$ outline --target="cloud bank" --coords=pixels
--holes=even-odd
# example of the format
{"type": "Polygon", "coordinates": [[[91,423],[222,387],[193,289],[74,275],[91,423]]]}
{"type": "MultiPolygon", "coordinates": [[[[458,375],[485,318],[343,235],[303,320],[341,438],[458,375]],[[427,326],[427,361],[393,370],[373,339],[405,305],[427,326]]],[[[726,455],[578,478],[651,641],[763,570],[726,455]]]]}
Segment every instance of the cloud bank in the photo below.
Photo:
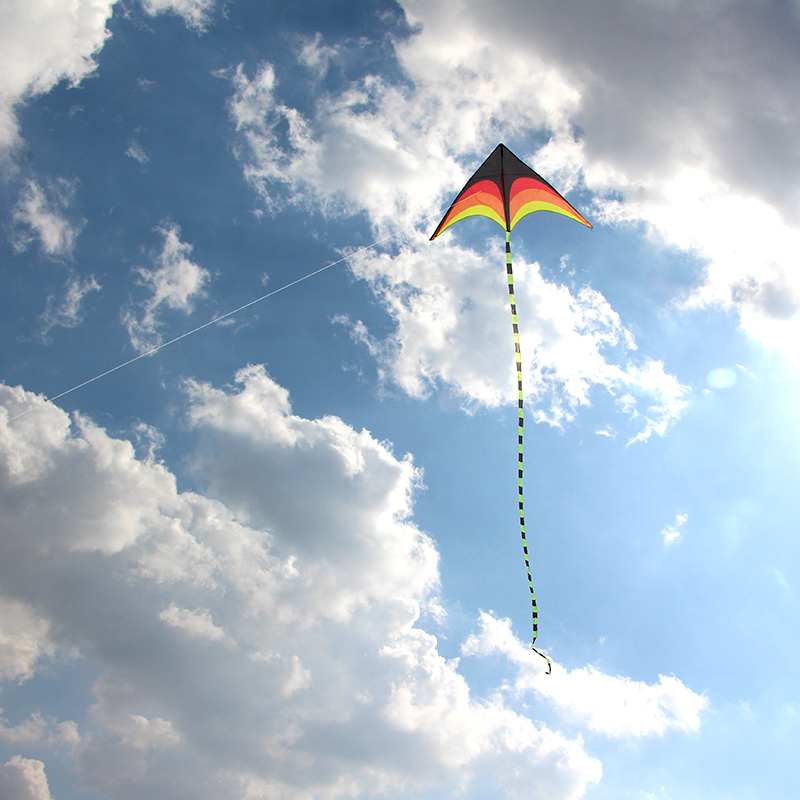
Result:
{"type": "MultiPolygon", "coordinates": [[[[416,90],[388,85],[371,77],[339,96],[324,98],[313,121],[279,102],[274,68],[267,64],[250,80],[241,67],[229,76],[235,89],[229,108],[239,136],[239,154],[246,176],[272,211],[285,188],[295,203],[314,203],[324,213],[367,211],[377,237],[436,216],[447,187],[465,178],[457,159],[457,145],[472,153],[498,134],[496,119],[517,103],[515,118],[534,127],[563,125],[574,96],[552,93],[547,70],[536,72],[529,93],[490,92],[499,77],[486,61],[487,74],[475,74],[460,83],[447,69],[427,69],[416,90]],[[446,85],[427,85],[433,75],[446,75],[446,85]],[[285,141],[278,133],[288,125],[285,141]]],[[[504,270],[485,266],[497,253],[480,253],[449,241],[429,245],[427,238],[405,230],[398,254],[363,253],[350,262],[354,275],[366,280],[396,325],[394,333],[380,342],[357,320],[343,320],[376,358],[382,375],[413,396],[422,397],[440,383],[450,385],[468,406],[495,406],[514,398],[513,352],[508,348],[508,302],[504,270]]],[[[628,357],[636,347],[632,336],[601,294],[587,286],[572,290],[542,278],[537,268],[518,258],[516,270],[524,358],[528,359],[525,385],[537,419],[558,425],[574,418],[576,407],[589,404],[592,391],[599,386],[616,395],[618,407],[638,419],[631,441],[647,439],[654,431],[662,435],[684,409],[686,389],[654,359],[628,357]]],[[[301,56],[322,45],[318,40],[305,45],[301,56]]]]}
{"type": "MultiPolygon", "coordinates": [[[[87,419],[47,405],[0,428],[0,523],[5,533],[0,554],[0,664],[7,679],[28,680],[43,665],[56,672],[63,657],[94,672],[93,704],[71,719],[53,719],[32,708],[30,718],[0,730],[5,741],[25,744],[69,749],[83,784],[113,799],[152,796],[323,798],[489,781],[514,798],[577,798],[600,777],[601,766],[580,741],[524,717],[509,699],[475,697],[455,661],[442,658],[435,637],[421,627],[420,608],[439,592],[438,554],[432,539],[413,524],[413,499],[422,478],[410,457],[396,458],[389,445],[332,417],[310,420],[293,414],[287,393],[257,365],[238,372],[235,386],[220,388],[197,382],[187,383],[186,416],[197,438],[189,463],[203,492],[178,491],[174,474],[150,455],[139,459],[131,442],[114,438],[87,419]]],[[[673,727],[692,730],[702,702],[675,679],[650,687],[589,671],[586,680],[615,686],[617,702],[634,710],[619,718],[611,735],[639,736],[673,727]]],[[[518,645],[506,637],[503,654],[520,667],[519,688],[532,684],[542,700],[581,718],[589,730],[608,729],[615,711],[576,701],[578,689],[565,690],[558,670],[550,694],[518,645]]],[[[22,389],[0,386],[4,421],[40,400],[22,389]]],[[[5,772],[35,788],[39,768],[12,763],[5,772]]],[[[489,623],[484,619],[484,632],[465,646],[473,654],[490,651],[489,623]]]]}
{"type": "MultiPolygon", "coordinates": [[[[800,66],[797,8],[723,0],[699,6],[689,1],[614,4],[611,11],[590,2],[484,4],[463,0],[454,3],[406,1],[402,4],[414,33],[393,42],[404,80],[393,83],[372,74],[323,94],[310,117],[283,102],[273,66],[266,64],[249,76],[242,66],[228,74],[234,86],[229,109],[238,135],[237,151],[246,175],[269,210],[286,201],[314,205],[325,214],[366,213],[378,238],[414,225],[429,229],[472,169],[501,140],[520,138],[536,142],[533,152],[519,153],[563,191],[579,189],[593,198],[585,211],[595,222],[618,226],[639,226],[658,242],[691,252],[702,266],[700,280],[672,300],[686,308],[710,307],[734,310],[744,330],[764,346],[794,356],[800,314],[800,284],[795,267],[800,231],[792,221],[799,197],[791,165],[800,162],[797,71],[800,66]]],[[[386,285],[361,271],[394,315],[398,334],[381,348],[383,359],[402,335],[401,348],[420,353],[419,369],[411,376],[408,362],[386,367],[404,389],[430,381],[425,365],[441,359],[405,322],[400,294],[387,301],[386,285]]],[[[329,45],[318,37],[301,43],[297,55],[316,80],[356,43],[329,45]]],[[[436,288],[418,274],[406,285],[405,294],[430,295],[436,288]]],[[[411,235],[403,243],[432,259],[429,246],[411,235]]],[[[678,417],[677,404],[663,398],[661,421],[678,417]]],[[[469,399],[482,404],[487,375],[481,375],[469,399]]],[[[542,341],[537,359],[552,361],[561,354],[542,341]]],[[[429,331],[436,319],[417,308],[420,323],[429,331]]],[[[569,408],[576,394],[566,391],[559,402],[569,408]]],[[[594,380],[579,371],[573,381],[594,380]]],[[[465,254],[456,246],[452,259],[465,254]]]]}

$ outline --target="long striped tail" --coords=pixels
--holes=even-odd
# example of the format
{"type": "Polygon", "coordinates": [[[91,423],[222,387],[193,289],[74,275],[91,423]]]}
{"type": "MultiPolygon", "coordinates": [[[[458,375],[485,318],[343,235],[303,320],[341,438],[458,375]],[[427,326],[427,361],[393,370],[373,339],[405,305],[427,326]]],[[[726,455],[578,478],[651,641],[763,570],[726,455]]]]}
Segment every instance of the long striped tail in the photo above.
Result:
{"type": "Polygon", "coordinates": [[[524,420],[523,409],[524,403],[522,381],[522,364],[519,331],[516,307],[510,240],[510,232],[506,230],[506,261],[513,330],[514,335],[518,390],[518,410],[519,418],[518,437],[519,453],[518,457],[519,507],[520,529],[531,597],[532,607],[533,632],[532,636],[531,649],[547,661],[547,674],[551,673],[551,661],[546,655],[535,648],[535,644],[538,633],[538,614],[537,603],[532,579],[528,548],[526,537],[523,498],[523,426],[524,420]]]}

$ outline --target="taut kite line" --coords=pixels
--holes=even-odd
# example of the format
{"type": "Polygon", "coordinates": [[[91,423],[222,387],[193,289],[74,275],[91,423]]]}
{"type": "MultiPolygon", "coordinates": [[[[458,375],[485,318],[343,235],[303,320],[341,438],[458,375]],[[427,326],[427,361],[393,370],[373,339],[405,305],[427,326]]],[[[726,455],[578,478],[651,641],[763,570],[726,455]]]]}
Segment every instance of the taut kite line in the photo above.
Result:
{"type": "Polygon", "coordinates": [[[542,210],[558,213],[573,219],[591,228],[590,223],[575,209],[547,182],[503,145],[499,144],[468,181],[456,198],[430,238],[434,239],[456,222],[471,216],[486,216],[501,225],[506,233],[506,264],[515,347],[518,391],[518,449],[519,511],[520,529],[532,604],[533,629],[531,649],[548,661],[547,673],[551,673],[551,660],[535,647],[538,630],[538,608],[532,579],[526,534],[523,501],[523,408],[522,365],[511,256],[510,233],[519,221],[529,213],[542,210]]]}

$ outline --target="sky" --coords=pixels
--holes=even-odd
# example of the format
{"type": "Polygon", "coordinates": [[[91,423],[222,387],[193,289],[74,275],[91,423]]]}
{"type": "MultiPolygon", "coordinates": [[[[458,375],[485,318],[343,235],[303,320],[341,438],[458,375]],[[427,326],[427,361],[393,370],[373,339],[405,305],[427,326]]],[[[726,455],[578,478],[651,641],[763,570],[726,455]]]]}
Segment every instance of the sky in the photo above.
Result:
{"type": "Polygon", "coordinates": [[[754,800],[790,796],[800,783],[800,642],[800,424],[800,224],[800,4],[795,0],[401,0],[119,0],[8,0],[0,10],[0,795],[5,800],[333,800],[340,798],[507,800],[754,800]],[[531,608],[518,525],[516,380],[502,229],[489,219],[471,218],[428,240],[455,194],[500,141],[544,176],[594,225],[592,230],[553,213],[531,214],[511,234],[524,371],[526,528],[539,610],[539,647],[553,660],[552,675],[530,647],[531,608]]]}

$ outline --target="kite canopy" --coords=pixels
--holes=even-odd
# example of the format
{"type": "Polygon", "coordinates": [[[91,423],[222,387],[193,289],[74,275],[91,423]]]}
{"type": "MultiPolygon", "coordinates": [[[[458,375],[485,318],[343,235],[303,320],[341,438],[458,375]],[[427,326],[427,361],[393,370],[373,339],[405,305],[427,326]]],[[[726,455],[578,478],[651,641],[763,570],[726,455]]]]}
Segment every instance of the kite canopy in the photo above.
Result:
{"type": "Polygon", "coordinates": [[[431,241],[453,224],[469,216],[482,215],[494,220],[509,233],[521,218],[532,212],[546,210],[569,217],[591,228],[591,224],[546,181],[502,144],[500,143],[473,175],[458,195],[431,237],[431,241]]]}

